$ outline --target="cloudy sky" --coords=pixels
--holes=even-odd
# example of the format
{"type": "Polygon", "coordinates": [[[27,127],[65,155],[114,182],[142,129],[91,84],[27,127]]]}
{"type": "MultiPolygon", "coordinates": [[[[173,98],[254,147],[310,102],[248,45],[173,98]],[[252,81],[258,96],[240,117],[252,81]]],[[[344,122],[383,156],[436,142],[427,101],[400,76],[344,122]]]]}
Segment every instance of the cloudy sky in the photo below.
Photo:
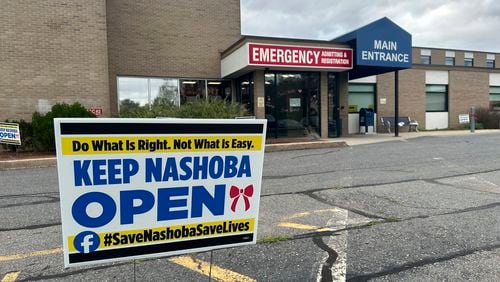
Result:
{"type": "Polygon", "coordinates": [[[332,39],[382,17],[386,16],[412,34],[413,45],[418,46],[500,52],[500,1],[494,0],[362,0],[241,0],[241,6],[242,34],[251,35],[327,40],[332,39]]]}

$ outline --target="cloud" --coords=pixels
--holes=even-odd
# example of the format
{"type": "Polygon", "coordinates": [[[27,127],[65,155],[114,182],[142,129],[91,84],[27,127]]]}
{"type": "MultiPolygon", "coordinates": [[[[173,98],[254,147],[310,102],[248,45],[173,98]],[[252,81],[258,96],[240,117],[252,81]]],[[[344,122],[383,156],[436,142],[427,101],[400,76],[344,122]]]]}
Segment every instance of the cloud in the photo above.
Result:
{"type": "Polygon", "coordinates": [[[329,40],[385,16],[391,19],[412,34],[414,46],[420,46],[500,52],[500,37],[497,32],[500,28],[500,1],[488,0],[479,0],[475,1],[465,0],[402,0],[398,1],[388,0],[374,0],[370,1],[352,0],[317,0],[313,1],[293,0],[242,0],[242,34],[252,35],[329,40]]]}

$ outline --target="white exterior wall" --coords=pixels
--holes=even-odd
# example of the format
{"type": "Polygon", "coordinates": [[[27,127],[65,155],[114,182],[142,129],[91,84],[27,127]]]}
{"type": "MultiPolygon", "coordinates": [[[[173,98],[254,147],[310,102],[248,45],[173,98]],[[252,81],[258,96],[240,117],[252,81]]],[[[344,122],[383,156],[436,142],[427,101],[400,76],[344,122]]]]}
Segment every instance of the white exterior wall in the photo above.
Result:
{"type": "Polygon", "coordinates": [[[349,83],[376,83],[376,76],[374,75],[375,76],[370,76],[356,79],[352,80],[349,80],[349,83]]]}
{"type": "Polygon", "coordinates": [[[428,84],[436,84],[447,85],[449,84],[448,71],[426,71],[425,74],[425,83],[428,84]]]}
{"type": "Polygon", "coordinates": [[[427,112],[426,115],[425,120],[426,126],[426,130],[443,129],[445,129],[449,127],[449,116],[448,112],[427,112]]]}
{"type": "Polygon", "coordinates": [[[500,86],[500,73],[490,73],[489,76],[489,85],[492,86],[500,86]]]}
{"type": "Polygon", "coordinates": [[[248,48],[249,50],[248,43],[243,45],[238,49],[226,57],[221,60],[221,77],[225,77],[247,66],[248,66],[248,48]]]}
{"type": "Polygon", "coordinates": [[[453,51],[446,51],[445,54],[446,57],[453,57],[454,59],[455,55],[455,52],[453,51]]]}

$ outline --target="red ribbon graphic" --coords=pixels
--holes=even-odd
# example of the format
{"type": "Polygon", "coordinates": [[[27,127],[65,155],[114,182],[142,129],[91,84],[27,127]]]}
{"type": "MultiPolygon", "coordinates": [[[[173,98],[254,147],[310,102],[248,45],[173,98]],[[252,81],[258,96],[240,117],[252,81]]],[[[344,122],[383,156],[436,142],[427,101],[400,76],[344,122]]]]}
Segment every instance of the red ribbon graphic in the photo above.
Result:
{"type": "Polygon", "coordinates": [[[231,186],[230,191],[230,198],[234,200],[233,201],[231,207],[231,209],[234,213],[236,209],[236,206],[240,197],[243,197],[245,205],[245,211],[246,211],[250,208],[250,204],[249,199],[253,194],[253,185],[248,185],[246,188],[242,189],[236,186],[231,186]]]}

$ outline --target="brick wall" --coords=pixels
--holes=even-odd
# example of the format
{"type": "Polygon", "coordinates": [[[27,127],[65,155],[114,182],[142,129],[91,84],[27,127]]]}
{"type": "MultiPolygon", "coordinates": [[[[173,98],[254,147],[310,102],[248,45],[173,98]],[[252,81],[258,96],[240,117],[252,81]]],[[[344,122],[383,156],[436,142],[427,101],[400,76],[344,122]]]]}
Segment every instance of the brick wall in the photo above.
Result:
{"type": "MultiPolygon", "coordinates": [[[[449,102],[449,128],[456,128],[460,127],[457,115],[467,113],[471,106],[482,107],[489,107],[489,73],[485,71],[481,72],[469,70],[462,71],[456,70],[449,70],[448,96],[449,102]]],[[[400,71],[399,107],[400,116],[409,116],[419,122],[420,128],[425,128],[426,99],[425,80],[425,69],[417,68],[400,71]]],[[[394,116],[394,73],[388,73],[377,76],[377,94],[378,100],[377,111],[379,117],[386,116],[394,116]],[[383,105],[380,104],[380,98],[387,98],[387,104],[383,105]]],[[[379,127],[379,131],[383,133],[383,129],[379,127]]]]}
{"type": "Polygon", "coordinates": [[[460,51],[455,51],[455,65],[458,66],[464,66],[464,54],[465,56],[464,52],[460,51]]]}
{"type": "Polygon", "coordinates": [[[425,71],[416,69],[407,69],[399,72],[399,116],[407,116],[418,121],[420,128],[425,128],[426,95],[425,91],[425,71]]]}
{"type": "Polygon", "coordinates": [[[116,75],[133,75],[175,77],[210,78],[220,78],[220,53],[229,47],[241,37],[239,0],[219,0],[215,1],[197,0],[154,0],[148,1],[122,0],[107,0],[108,20],[108,38],[109,58],[110,96],[113,113],[117,111],[116,75]]]}
{"type": "Polygon", "coordinates": [[[412,63],[415,64],[420,64],[420,56],[421,48],[415,47],[414,47],[412,49],[412,63]]]}
{"type": "MultiPolygon", "coordinates": [[[[418,121],[421,128],[425,128],[425,71],[417,69],[408,69],[406,70],[399,71],[399,116],[407,116],[418,121]]],[[[394,72],[377,76],[377,111],[380,122],[380,117],[386,116],[390,117],[394,116],[394,72]],[[386,104],[384,105],[380,104],[380,98],[386,98],[386,104]]],[[[382,127],[378,125],[378,130],[385,131],[382,127]]]]}
{"type": "Polygon", "coordinates": [[[377,90],[376,88],[377,94],[377,105],[378,129],[379,132],[384,132],[382,127],[380,125],[380,117],[387,116],[394,116],[394,72],[390,72],[377,76],[377,90]],[[386,104],[380,104],[380,99],[386,99],[386,104]]]}
{"type": "Polygon", "coordinates": [[[11,119],[30,119],[32,113],[36,110],[44,111],[57,102],[81,102],[85,107],[97,106],[103,108],[105,114],[109,114],[108,75],[107,69],[106,14],[105,0],[52,0],[48,1],[30,0],[16,0],[14,1],[1,1],[0,18],[0,120],[11,119]]]}
{"type": "Polygon", "coordinates": [[[486,53],[475,53],[473,63],[474,67],[486,67],[486,53]]]}
{"type": "Polygon", "coordinates": [[[441,49],[432,49],[431,52],[431,64],[444,65],[445,63],[445,54],[446,56],[445,50],[441,49]]]}
{"type": "Polygon", "coordinates": [[[449,127],[451,128],[455,128],[459,127],[458,116],[460,114],[466,114],[471,106],[480,107],[489,107],[489,74],[485,72],[457,71],[449,71],[449,127]]]}

